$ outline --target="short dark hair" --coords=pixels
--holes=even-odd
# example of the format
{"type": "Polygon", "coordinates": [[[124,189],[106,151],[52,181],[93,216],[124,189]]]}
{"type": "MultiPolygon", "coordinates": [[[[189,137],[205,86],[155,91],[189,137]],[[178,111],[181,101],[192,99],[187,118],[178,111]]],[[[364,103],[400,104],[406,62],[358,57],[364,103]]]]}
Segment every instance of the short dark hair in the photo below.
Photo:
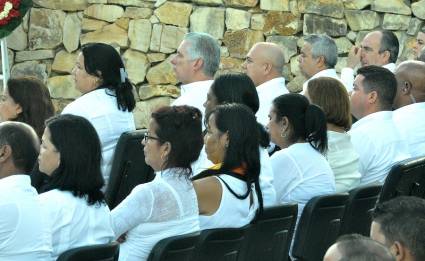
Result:
{"type": "Polygon", "coordinates": [[[261,189],[259,183],[260,168],[259,135],[256,118],[251,109],[242,104],[231,103],[217,106],[216,108],[206,115],[205,120],[207,127],[209,118],[214,114],[217,128],[222,133],[228,133],[229,137],[229,143],[219,172],[225,173],[246,165],[246,173],[247,193],[243,196],[241,198],[247,197],[251,191],[251,185],[255,183],[255,187],[260,205],[259,211],[261,214],[263,207],[263,203],[261,189]]]}
{"type": "Polygon", "coordinates": [[[38,156],[39,152],[40,142],[35,132],[32,127],[27,124],[19,122],[11,122],[9,121],[7,122],[0,123],[0,146],[9,145],[11,149],[12,153],[12,159],[14,164],[16,168],[24,172],[23,174],[29,174],[33,168],[38,156]]]}
{"type": "Polygon", "coordinates": [[[276,121],[280,121],[284,117],[288,118],[291,128],[291,133],[288,139],[294,143],[301,139],[309,142],[312,147],[321,153],[325,153],[327,149],[327,133],[326,116],[320,107],[309,103],[308,99],[304,96],[299,94],[290,93],[279,96],[273,100],[273,104],[276,115],[276,121]]]}
{"type": "Polygon", "coordinates": [[[399,51],[399,42],[395,34],[391,31],[385,30],[381,30],[382,35],[380,45],[379,53],[381,53],[387,50],[390,54],[389,62],[394,64],[397,60],[399,51]]]}
{"type": "Polygon", "coordinates": [[[380,225],[380,229],[385,238],[385,244],[389,247],[396,241],[397,241],[404,246],[409,249],[410,253],[415,257],[415,260],[425,260],[425,199],[409,196],[400,196],[377,205],[372,214],[372,220],[380,225]]]}
{"type": "MultiPolygon", "coordinates": [[[[212,92],[216,98],[218,104],[235,103],[244,104],[252,110],[254,114],[258,111],[260,105],[257,91],[255,85],[249,76],[245,74],[241,73],[225,73],[227,74],[222,74],[216,77],[210,88],[212,92]]],[[[269,146],[270,142],[270,138],[267,132],[262,125],[258,123],[258,127],[260,131],[260,140],[261,146],[265,147],[269,146]]]]}
{"type": "Polygon", "coordinates": [[[350,107],[350,102],[347,90],[342,83],[338,80],[333,78],[327,77],[318,77],[320,78],[313,79],[308,82],[307,89],[308,96],[309,96],[312,103],[317,105],[322,108],[326,116],[327,122],[343,128],[347,131],[351,128],[352,122],[350,107]]]}
{"type": "Polygon", "coordinates": [[[368,65],[370,66],[365,66],[358,69],[357,74],[364,76],[363,82],[362,82],[366,93],[370,93],[372,91],[376,91],[378,96],[379,102],[381,109],[386,110],[391,110],[396,93],[397,89],[397,81],[394,74],[386,68],[380,66],[372,65],[368,65]]]}
{"type": "Polygon", "coordinates": [[[186,170],[182,173],[188,177],[192,174],[191,164],[198,159],[201,150],[203,146],[202,129],[202,115],[198,108],[190,106],[164,106],[152,113],[151,117],[153,118],[158,126],[156,132],[160,143],[169,142],[171,145],[171,150],[165,164],[167,168],[178,167],[186,170]]]}
{"type": "Polygon", "coordinates": [[[347,235],[343,235],[337,239],[337,247],[342,257],[337,261],[366,261],[364,260],[373,261],[395,261],[395,258],[386,247],[378,242],[373,240],[370,238],[357,234],[351,234],[347,235]]]}
{"type": "Polygon", "coordinates": [[[112,46],[102,43],[90,43],[82,46],[81,50],[84,60],[85,69],[88,74],[98,77],[102,80],[102,84],[97,88],[106,88],[113,91],[113,95],[116,95],[118,109],[131,112],[135,106],[135,100],[133,92],[133,87],[127,76],[122,83],[120,69],[122,70],[125,68],[119,53],[112,46]]]}
{"type": "Polygon", "coordinates": [[[102,156],[100,140],[95,129],[88,120],[80,116],[66,114],[62,114],[51,118],[46,121],[46,127],[50,131],[52,143],[60,154],[60,163],[58,168],[52,173],[47,190],[58,189],[64,191],[70,191],[74,196],[86,199],[89,205],[104,203],[104,195],[101,189],[105,183],[100,169],[102,156]]]}
{"type": "Polygon", "coordinates": [[[21,106],[23,112],[18,114],[14,121],[18,121],[26,123],[33,127],[40,139],[42,135],[45,125],[45,120],[54,115],[54,108],[50,96],[49,91],[45,85],[41,81],[34,77],[21,77],[17,78],[10,78],[7,83],[7,89],[10,96],[15,102],[21,106]]]}

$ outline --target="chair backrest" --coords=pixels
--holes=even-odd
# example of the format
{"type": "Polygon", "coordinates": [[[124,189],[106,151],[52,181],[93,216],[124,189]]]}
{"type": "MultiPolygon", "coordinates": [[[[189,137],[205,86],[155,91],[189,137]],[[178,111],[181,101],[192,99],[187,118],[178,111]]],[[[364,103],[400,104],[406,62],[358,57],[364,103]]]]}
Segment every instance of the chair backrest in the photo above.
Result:
{"type": "Polygon", "coordinates": [[[382,186],[380,185],[370,185],[353,189],[349,193],[349,197],[342,222],[342,225],[340,235],[346,234],[350,234],[354,233],[361,234],[365,236],[369,236],[371,221],[371,213],[377,202],[382,186]]]}
{"type": "Polygon", "coordinates": [[[251,226],[248,230],[246,243],[242,252],[244,256],[238,260],[255,261],[259,260],[278,261],[287,260],[290,246],[292,239],[297,218],[298,209],[297,204],[287,204],[289,205],[284,205],[265,208],[262,214],[251,226]]]}
{"type": "Polygon", "coordinates": [[[188,261],[193,260],[193,256],[195,252],[195,248],[200,235],[199,231],[195,233],[187,234],[183,235],[175,236],[163,239],[156,244],[152,250],[149,256],[148,261],[188,261]]]}
{"type": "Polygon", "coordinates": [[[241,228],[224,228],[204,230],[201,233],[196,249],[196,254],[193,260],[212,261],[236,261],[240,258],[241,252],[242,247],[244,242],[247,229],[249,229],[249,225],[241,228]]]}
{"type": "Polygon", "coordinates": [[[425,198],[425,157],[417,157],[415,158],[411,158],[400,162],[394,165],[391,169],[385,181],[379,198],[379,202],[385,201],[401,195],[408,196],[414,196],[422,198],[425,198]]]}
{"type": "Polygon", "coordinates": [[[64,252],[58,257],[57,261],[117,261],[119,256],[119,245],[116,241],[111,243],[80,247],[68,250],[64,252]]]}
{"type": "Polygon", "coordinates": [[[133,188],[137,185],[151,181],[154,176],[154,172],[152,168],[145,163],[144,157],[143,146],[141,143],[146,130],[137,130],[135,131],[123,133],[118,140],[112,164],[110,176],[105,195],[108,204],[111,210],[112,209],[128,196],[133,188]]]}
{"type": "Polygon", "coordinates": [[[348,194],[331,194],[333,195],[317,196],[309,200],[309,201],[305,206],[296,229],[294,241],[291,254],[297,260],[313,261],[322,260],[326,251],[336,240],[340,232],[341,222],[344,212],[346,204],[348,198],[348,194]]]}

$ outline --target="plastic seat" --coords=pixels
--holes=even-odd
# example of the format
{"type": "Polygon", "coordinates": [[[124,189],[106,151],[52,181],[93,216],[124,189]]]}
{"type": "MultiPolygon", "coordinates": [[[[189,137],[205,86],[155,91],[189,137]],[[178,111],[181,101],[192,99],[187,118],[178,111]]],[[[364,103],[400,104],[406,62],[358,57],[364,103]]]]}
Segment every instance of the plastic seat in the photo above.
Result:
{"type": "Polygon", "coordinates": [[[263,209],[263,213],[247,231],[247,241],[244,247],[247,248],[243,251],[244,257],[238,260],[254,261],[263,260],[276,261],[280,261],[284,260],[288,257],[289,249],[292,240],[297,217],[298,208],[296,204],[290,204],[286,205],[276,206],[263,209]]]}
{"type": "Polygon", "coordinates": [[[196,254],[194,260],[211,261],[236,261],[242,256],[241,252],[242,248],[245,238],[246,232],[250,225],[240,228],[224,228],[204,230],[201,233],[196,249],[196,254]]]}
{"type": "Polygon", "coordinates": [[[151,181],[154,177],[154,172],[152,168],[145,163],[143,149],[144,147],[141,143],[146,132],[146,130],[137,130],[134,131],[123,133],[118,140],[113,160],[110,176],[105,195],[108,204],[111,210],[112,209],[128,196],[133,188],[137,185],[151,181]]]}
{"type": "Polygon", "coordinates": [[[183,235],[175,236],[164,239],[158,242],[152,250],[148,259],[148,261],[188,261],[193,260],[194,251],[200,235],[199,231],[195,233],[187,234],[183,235]]]}
{"type": "Polygon", "coordinates": [[[422,198],[425,198],[425,156],[423,157],[418,157],[407,159],[396,164],[392,167],[385,181],[379,198],[379,202],[385,201],[401,195],[408,196],[414,196],[422,198]]]}
{"type": "Polygon", "coordinates": [[[349,193],[349,197],[342,222],[342,225],[340,234],[350,234],[354,233],[361,234],[368,237],[370,233],[371,217],[371,212],[375,206],[379,196],[382,186],[380,185],[370,185],[368,186],[361,187],[353,189],[349,193]]]}
{"type": "Polygon", "coordinates": [[[340,232],[342,218],[344,213],[349,194],[333,194],[331,195],[317,196],[311,199],[305,206],[296,229],[293,247],[291,253],[294,260],[312,261],[316,261],[322,260],[326,251],[336,240],[340,232]]]}
{"type": "Polygon", "coordinates": [[[119,245],[116,241],[112,243],[80,247],[68,250],[64,252],[58,257],[57,261],[114,261],[118,260],[119,254],[119,245]]]}

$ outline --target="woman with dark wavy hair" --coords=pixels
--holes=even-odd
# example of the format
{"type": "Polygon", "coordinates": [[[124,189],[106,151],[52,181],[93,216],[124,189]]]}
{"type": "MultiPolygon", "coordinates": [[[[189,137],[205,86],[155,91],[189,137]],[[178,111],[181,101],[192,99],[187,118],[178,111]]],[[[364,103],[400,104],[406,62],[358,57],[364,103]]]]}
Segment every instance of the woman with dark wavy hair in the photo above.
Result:
{"type": "Polygon", "coordinates": [[[95,128],[100,138],[102,150],[102,172],[106,184],[108,183],[112,160],[117,141],[123,132],[135,130],[135,124],[132,112],[135,107],[135,99],[133,93],[133,87],[129,80],[122,60],[119,53],[112,46],[101,43],[91,43],[82,46],[81,51],[79,55],[75,66],[72,72],[75,80],[76,87],[83,95],[65,107],[62,114],[72,114],[81,116],[89,120],[95,128]]]}
{"type": "Polygon", "coordinates": [[[100,168],[101,156],[101,150],[99,138],[95,130],[88,120],[79,116],[63,114],[46,120],[46,127],[42,137],[42,143],[38,159],[40,171],[50,176],[47,186],[49,191],[39,195],[39,199],[42,205],[42,212],[48,215],[46,221],[51,226],[52,236],[53,258],[55,259],[63,252],[69,249],[82,246],[107,243],[113,240],[113,234],[109,208],[106,204],[102,190],[104,183],[100,168]]]}
{"type": "Polygon", "coordinates": [[[119,261],[138,261],[147,259],[152,248],[160,240],[172,236],[195,232],[199,230],[198,207],[195,190],[189,178],[192,174],[191,165],[199,156],[202,145],[202,114],[197,108],[189,106],[165,106],[152,113],[148,131],[143,139],[145,162],[154,169],[156,176],[152,182],[139,185],[134,188],[129,196],[112,211],[113,229],[117,238],[127,232],[126,240],[120,246],[119,261]]]}

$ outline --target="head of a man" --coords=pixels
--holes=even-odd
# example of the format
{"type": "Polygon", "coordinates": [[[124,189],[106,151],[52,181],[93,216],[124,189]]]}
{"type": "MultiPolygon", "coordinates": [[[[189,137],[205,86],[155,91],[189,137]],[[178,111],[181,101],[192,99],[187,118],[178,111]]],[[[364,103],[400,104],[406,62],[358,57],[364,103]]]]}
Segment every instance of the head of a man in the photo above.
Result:
{"type": "Polygon", "coordinates": [[[338,51],[336,44],[333,39],[326,35],[313,35],[315,34],[305,37],[304,42],[300,55],[298,59],[299,63],[299,67],[304,76],[309,79],[317,73],[323,70],[330,69],[334,68],[337,62],[338,51]]]}
{"type": "Polygon", "coordinates": [[[24,123],[7,121],[0,123],[0,179],[15,174],[28,174],[32,169],[37,159],[40,145],[39,139],[33,128],[24,123]]]}
{"type": "Polygon", "coordinates": [[[413,197],[401,196],[388,201],[378,204],[375,208],[372,214],[372,222],[370,234],[371,238],[385,245],[391,252],[395,256],[397,261],[414,261],[425,260],[425,199],[413,197]]]}
{"type": "Polygon", "coordinates": [[[352,114],[358,119],[360,119],[372,113],[380,111],[387,111],[392,110],[393,101],[396,93],[397,83],[396,79],[393,73],[387,69],[379,66],[372,65],[359,68],[353,86],[353,91],[351,92],[350,101],[352,114]]]}
{"type": "Polygon", "coordinates": [[[413,46],[413,50],[414,56],[416,59],[419,58],[420,54],[421,54],[421,50],[425,47],[425,26],[419,30],[419,31],[417,35],[416,40],[413,46]]]}
{"type": "Polygon", "coordinates": [[[385,246],[380,243],[369,238],[361,235],[355,234],[345,235],[338,238],[337,242],[330,247],[327,251],[324,257],[323,261],[366,261],[364,260],[373,261],[395,261],[394,257],[385,246]]]}
{"type": "Polygon", "coordinates": [[[214,39],[210,34],[195,32],[187,33],[177,50],[176,55],[170,60],[174,71],[179,82],[186,84],[198,81],[213,79],[214,76],[219,67],[220,61],[220,47],[216,39],[214,39]]]}
{"type": "Polygon", "coordinates": [[[284,57],[282,49],[277,44],[266,42],[262,42],[254,45],[247,54],[246,59],[242,66],[246,73],[251,79],[254,83],[256,87],[268,81],[282,76],[283,67],[284,63],[284,57]]]}
{"type": "Polygon", "coordinates": [[[394,109],[397,109],[404,106],[418,102],[425,102],[425,62],[419,61],[405,61],[398,66],[395,71],[395,76],[397,80],[397,90],[393,105],[394,109]]]}
{"type": "Polygon", "coordinates": [[[399,43],[397,38],[393,32],[384,30],[382,31],[374,31],[367,34],[364,38],[361,43],[360,57],[360,61],[362,66],[374,65],[381,66],[385,65],[389,63],[395,63],[397,59],[399,50],[399,43]]]}

